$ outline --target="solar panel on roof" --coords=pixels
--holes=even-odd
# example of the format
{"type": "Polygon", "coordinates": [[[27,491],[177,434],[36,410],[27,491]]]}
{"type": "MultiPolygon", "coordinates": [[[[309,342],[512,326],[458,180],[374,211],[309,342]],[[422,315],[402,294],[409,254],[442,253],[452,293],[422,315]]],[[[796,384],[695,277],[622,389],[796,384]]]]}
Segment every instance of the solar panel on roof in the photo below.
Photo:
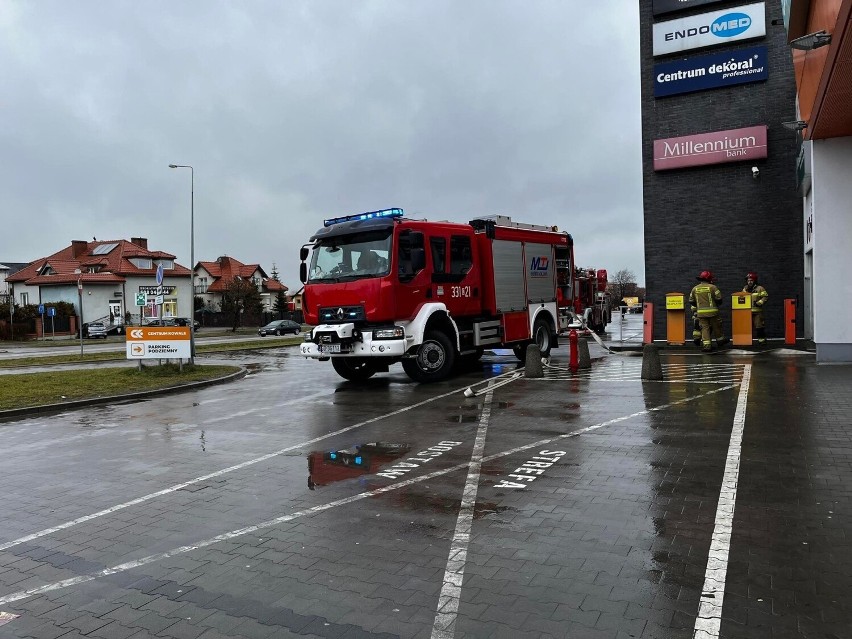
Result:
{"type": "Polygon", "coordinates": [[[119,243],[109,243],[107,244],[103,244],[98,246],[92,251],[92,255],[103,255],[107,254],[113,250],[119,243]]]}

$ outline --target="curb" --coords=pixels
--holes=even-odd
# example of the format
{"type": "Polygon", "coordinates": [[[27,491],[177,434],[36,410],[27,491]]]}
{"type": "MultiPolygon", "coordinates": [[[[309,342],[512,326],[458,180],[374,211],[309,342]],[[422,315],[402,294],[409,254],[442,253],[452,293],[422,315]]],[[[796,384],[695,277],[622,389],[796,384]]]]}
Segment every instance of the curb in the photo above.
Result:
{"type": "Polygon", "coordinates": [[[10,418],[32,415],[48,414],[95,405],[111,403],[121,403],[154,396],[173,394],[190,390],[218,384],[231,382],[246,376],[249,370],[241,366],[239,371],[226,376],[158,389],[118,395],[69,401],[61,403],[6,410],[0,410],[0,422],[5,421],[10,418]]]}

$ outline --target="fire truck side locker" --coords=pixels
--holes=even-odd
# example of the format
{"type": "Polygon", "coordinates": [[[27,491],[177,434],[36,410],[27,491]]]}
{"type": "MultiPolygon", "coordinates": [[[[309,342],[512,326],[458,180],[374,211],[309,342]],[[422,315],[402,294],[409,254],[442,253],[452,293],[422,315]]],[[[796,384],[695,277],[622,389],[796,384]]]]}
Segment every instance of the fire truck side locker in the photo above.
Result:
{"type": "Polygon", "coordinates": [[[745,291],[732,293],[731,314],[732,312],[732,344],[735,346],[752,346],[752,294],[745,291]]]}
{"type": "Polygon", "coordinates": [[[685,297],[683,293],[676,292],[666,293],[667,343],[674,345],[683,345],[685,342],[686,326],[685,313],[685,297]]]}
{"type": "Polygon", "coordinates": [[[509,342],[529,339],[530,333],[525,291],[524,272],[523,268],[524,262],[523,246],[521,242],[494,239],[492,243],[494,290],[496,312],[502,316],[504,342],[509,342]]]}

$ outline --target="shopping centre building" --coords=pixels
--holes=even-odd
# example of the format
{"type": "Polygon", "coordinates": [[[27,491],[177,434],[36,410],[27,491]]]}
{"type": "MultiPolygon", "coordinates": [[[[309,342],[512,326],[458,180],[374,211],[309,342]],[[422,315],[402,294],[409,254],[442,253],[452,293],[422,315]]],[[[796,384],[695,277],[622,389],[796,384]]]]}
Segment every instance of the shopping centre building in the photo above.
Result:
{"type": "Polygon", "coordinates": [[[795,300],[796,336],[815,340],[818,361],[852,361],[852,330],[841,313],[852,287],[847,276],[848,251],[841,249],[852,235],[852,171],[852,158],[849,39],[836,34],[848,25],[850,0],[737,3],[726,0],[640,0],[645,247],[647,300],[655,305],[654,337],[665,337],[665,296],[672,291],[688,294],[700,270],[712,270],[727,300],[725,331],[729,331],[730,295],[743,288],[747,271],[757,271],[771,298],[765,314],[768,337],[783,337],[785,299],[795,300]],[[799,39],[819,31],[833,35],[799,39]]]}

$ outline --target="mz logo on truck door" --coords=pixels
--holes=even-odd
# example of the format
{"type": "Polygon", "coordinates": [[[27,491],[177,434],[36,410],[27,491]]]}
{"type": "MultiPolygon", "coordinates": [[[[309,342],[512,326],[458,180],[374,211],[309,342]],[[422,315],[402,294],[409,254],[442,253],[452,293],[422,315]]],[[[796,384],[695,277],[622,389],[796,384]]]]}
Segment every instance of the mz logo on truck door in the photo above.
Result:
{"type": "Polygon", "coordinates": [[[529,272],[531,277],[548,277],[549,257],[545,256],[535,256],[531,258],[529,272]]]}

